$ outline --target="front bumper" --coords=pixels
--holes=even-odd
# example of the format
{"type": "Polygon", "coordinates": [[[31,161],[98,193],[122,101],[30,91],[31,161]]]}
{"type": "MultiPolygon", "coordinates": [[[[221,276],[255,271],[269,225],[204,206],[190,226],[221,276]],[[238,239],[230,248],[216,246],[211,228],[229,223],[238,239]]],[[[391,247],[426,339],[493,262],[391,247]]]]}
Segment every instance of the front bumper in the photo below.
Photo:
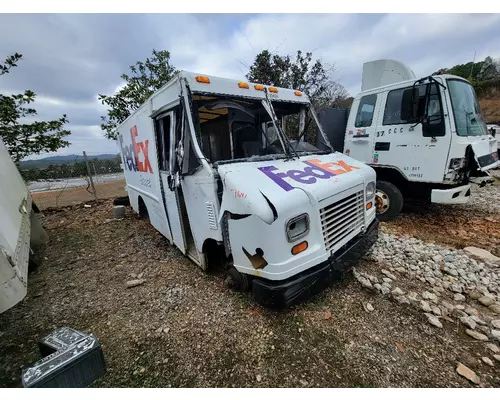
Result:
{"type": "Polygon", "coordinates": [[[468,202],[470,197],[471,191],[470,192],[471,185],[465,185],[461,186],[448,189],[435,189],[431,191],[431,203],[448,204],[464,204],[468,202]]]}
{"type": "Polygon", "coordinates": [[[331,256],[328,260],[318,265],[292,277],[282,281],[273,281],[256,278],[252,280],[252,295],[256,301],[264,307],[275,308],[286,308],[299,303],[318,293],[328,286],[338,275],[338,273],[347,270],[353,266],[363,257],[376,241],[378,237],[379,221],[375,219],[364,234],[358,235],[349,242],[335,254],[331,256]]]}

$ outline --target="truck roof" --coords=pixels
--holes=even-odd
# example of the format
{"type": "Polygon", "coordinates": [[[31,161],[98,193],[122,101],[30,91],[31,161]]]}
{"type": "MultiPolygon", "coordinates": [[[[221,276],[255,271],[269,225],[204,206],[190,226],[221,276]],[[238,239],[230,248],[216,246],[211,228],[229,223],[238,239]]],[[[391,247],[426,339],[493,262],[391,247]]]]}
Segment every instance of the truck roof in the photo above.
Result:
{"type": "Polygon", "coordinates": [[[193,92],[204,93],[210,93],[233,96],[247,97],[261,99],[265,99],[265,94],[262,88],[275,88],[276,92],[270,92],[270,96],[272,100],[276,100],[309,104],[310,101],[307,95],[301,91],[269,85],[264,85],[259,83],[242,80],[219,77],[211,75],[195,73],[187,71],[181,71],[178,76],[186,78],[190,87],[193,92]],[[198,77],[208,77],[209,83],[204,83],[199,81],[198,77]],[[245,84],[248,84],[247,89],[245,84]]]}
{"type": "Polygon", "coordinates": [[[272,101],[279,101],[304,104],[310,104],[310,100],[306,94],[297,90],[262,84],[242,80],[227,78],[181,70],[169,81],[155,92],[136,110],[125,120],[117,126],[116,131],[131,117],[144,107],[150,101],[165,92],[170,90],[179,91],[178,83],[184,78],[187,82],[192,93],[219,95],[252,99],[265,99],[265,93],[263,88],[267,88],[272,101]]]}

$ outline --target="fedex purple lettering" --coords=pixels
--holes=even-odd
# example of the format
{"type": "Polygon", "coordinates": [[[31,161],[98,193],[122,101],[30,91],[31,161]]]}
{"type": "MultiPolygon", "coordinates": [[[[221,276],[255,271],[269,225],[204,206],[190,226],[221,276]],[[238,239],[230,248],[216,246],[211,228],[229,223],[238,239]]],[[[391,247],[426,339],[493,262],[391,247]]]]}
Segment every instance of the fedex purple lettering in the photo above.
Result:
{"type": "Polygon", "coordinates": [[[281,172],[274,166],[269,166],[257,168],[266,175],[286,191],[291,191],[294,187],[287,182],[285,178],[291,179],[299,183],[306,184],[314,184],[319,179],[328,179],[334,176],[346,173],[359,168],[355,166],[349,165],[342,160],[334,162],[323,163],[317,159],[314,159],[303,162],[307,165],[303,170],[290,170],[285,172],[281,172]]]}

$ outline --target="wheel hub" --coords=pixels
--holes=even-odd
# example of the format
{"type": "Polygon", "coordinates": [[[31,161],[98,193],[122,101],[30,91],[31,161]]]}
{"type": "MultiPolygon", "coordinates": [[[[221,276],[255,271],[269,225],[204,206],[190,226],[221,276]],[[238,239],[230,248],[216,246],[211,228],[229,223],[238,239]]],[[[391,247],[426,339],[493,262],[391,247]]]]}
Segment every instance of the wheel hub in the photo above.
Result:
{"type": "Polygon", "coordinates": [[[388,198],[387,194],[379,189],[377,189],[375,195],[375,199],[376,209],[377,213],[383,213],[387,211],[389,207],[390,203],[389,196],[388,198]]]}

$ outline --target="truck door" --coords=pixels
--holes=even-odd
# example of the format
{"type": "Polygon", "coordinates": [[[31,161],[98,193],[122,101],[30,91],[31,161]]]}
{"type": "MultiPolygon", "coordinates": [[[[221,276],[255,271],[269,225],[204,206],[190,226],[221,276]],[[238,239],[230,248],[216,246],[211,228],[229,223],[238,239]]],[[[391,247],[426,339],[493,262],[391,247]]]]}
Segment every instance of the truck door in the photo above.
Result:
{"type": "Polygon", "coordinates": [[[430,95],[426,98],[427,85],[418,86],[419,91],[418,118],[422,117],[426,112],[430,126],[434,124],[435,137],[424,137],[423,126],[420,120],[404,120],[402,116],[402,105],[403,93],[407,90],[411,90],[411,86],[392,90],[381,94],[383,108],[379,114],[375,135],[375,140],[372,158],[372,164],[393,167],[399,170],[411,182],[442,182],[450,144],[449,123],[445,117],[446,109],[443,104],[440,88],[435,82],[430,88],[430,95]]]}
{"type": "Polygon", "coordinates": [[[182,227],[180,207],[179,194],[176,188],[173,192],[169,187],[170,165],[170,158],[175,156],[175,145],[177,141],[176,134],[176,125],[175,112],[171,111],[158,117],[155,122],[157,135],[158,148],[160,176],[164,201],[171,233],[171,240],[185,255],[185,241],[182,227]]]}
{"type": "Polygon", "coordinates": [[[359,161],[366,163],[372,163],[372,157],[373,141],[375,136],[377,115],[381,107],[377,102],[377,94],[370,94],[354,100],[348,120],[346,132],[344,148],[344,153],[359,161]]]}

